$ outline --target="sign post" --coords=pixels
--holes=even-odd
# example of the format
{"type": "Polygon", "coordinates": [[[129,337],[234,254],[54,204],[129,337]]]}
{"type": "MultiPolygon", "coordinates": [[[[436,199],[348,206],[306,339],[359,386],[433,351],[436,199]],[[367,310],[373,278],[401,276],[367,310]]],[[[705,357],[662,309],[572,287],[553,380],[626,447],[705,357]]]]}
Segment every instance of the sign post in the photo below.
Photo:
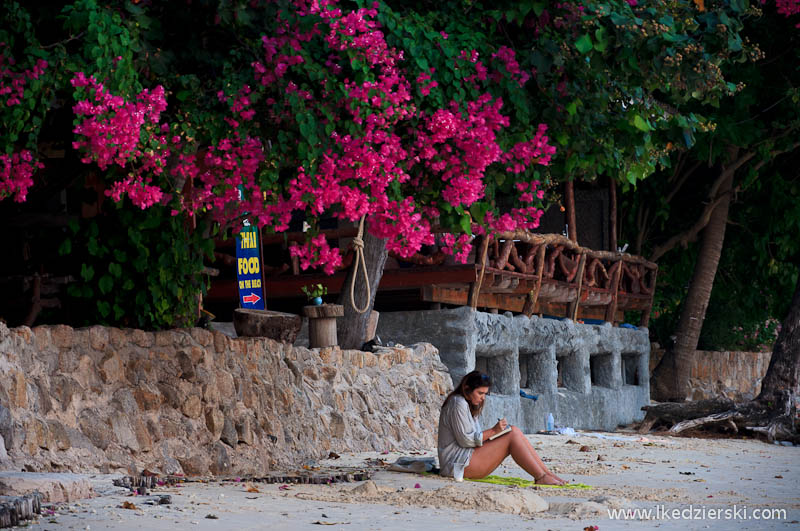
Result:
{"type": "Polygon", "coordinates": [[[237,278],[240,303],[240,307],[249,309],[266,310],[262,283],[261,255],[259,231],[257,226],[252,226],[245,221],[245,225],[236,237],[237,278]]]}

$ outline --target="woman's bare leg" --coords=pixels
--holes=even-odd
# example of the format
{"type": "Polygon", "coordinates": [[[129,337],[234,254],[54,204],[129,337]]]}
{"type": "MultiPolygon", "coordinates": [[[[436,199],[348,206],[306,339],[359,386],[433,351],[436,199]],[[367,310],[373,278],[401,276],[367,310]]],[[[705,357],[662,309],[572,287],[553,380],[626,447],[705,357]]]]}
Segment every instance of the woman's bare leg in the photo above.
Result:
{"type": "Polygon", "coordinates": [[[464,476],[468,478],[484,478],[497,468],[508,455],[539,483],[550,484],[560,484],[564,482],[551,474],[538,457],[527,439],[518,428],[514,427],[510,433],[492,441],[486,441],[483,446],[476,448],[471,457],[469,466],[464,470],[464,476]]]}
{"type": "MultiPolygon", "coordinates": [[[[520,430],[520,433],[533,457],[545,471],[547,475],[555,477],[558,481],[562,483],[566,483],[566,481],[561,478],[551,471],[544,463],[529,441],[520,430]]],[[[512,426],[512,434],[514,429],[519,429],[512,426]]]]}

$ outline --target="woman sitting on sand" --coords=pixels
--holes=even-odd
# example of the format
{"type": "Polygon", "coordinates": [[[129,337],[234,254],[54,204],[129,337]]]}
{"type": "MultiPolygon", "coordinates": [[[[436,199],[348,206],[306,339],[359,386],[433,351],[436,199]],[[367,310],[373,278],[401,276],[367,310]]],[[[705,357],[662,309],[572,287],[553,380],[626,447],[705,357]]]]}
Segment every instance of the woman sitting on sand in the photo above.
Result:
{"type": "Polygon", "coordinates": [[[459,480],[463,477],[476,479],[485,477],[497,468],[507,456],[511,455],[515,462],[531,475],[538,484],[562,485],[566,483],[547,468],[521,430],[514,426],[512,431],[493,440],[487,440],[492,436],[504,430],[507,426],[505,419],[501,419],[493,428],[483,431],[477,419],[482,409],[491,384],[490,377],[478,371],[474,371],[466,374],[454,391],[450,393],[443,404],[440,416],[438,434],[438,452],[441,475],[454,477],[459,480]]]}

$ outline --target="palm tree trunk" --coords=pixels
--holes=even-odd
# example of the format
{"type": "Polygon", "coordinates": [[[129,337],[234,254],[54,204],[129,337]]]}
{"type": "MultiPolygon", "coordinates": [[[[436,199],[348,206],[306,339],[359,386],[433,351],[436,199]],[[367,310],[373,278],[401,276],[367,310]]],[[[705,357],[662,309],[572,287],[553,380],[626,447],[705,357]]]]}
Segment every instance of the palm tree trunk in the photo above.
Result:
{"type": "Polygon", "coordinates": [[[718,190],[719,202],[712,212],[708,223],[703,230],[697,262],[675,334],[676,340],[673,350],[665,354],[664,358],[654,372],[652,381],[653,395],[659,399],[683,401],[689,399],[689,382],[692,362],[698,342],[723,246],[728,215],[734,172],[732,168],[723,168],[722,171],[729,174],[723,179],[718,190]]]}

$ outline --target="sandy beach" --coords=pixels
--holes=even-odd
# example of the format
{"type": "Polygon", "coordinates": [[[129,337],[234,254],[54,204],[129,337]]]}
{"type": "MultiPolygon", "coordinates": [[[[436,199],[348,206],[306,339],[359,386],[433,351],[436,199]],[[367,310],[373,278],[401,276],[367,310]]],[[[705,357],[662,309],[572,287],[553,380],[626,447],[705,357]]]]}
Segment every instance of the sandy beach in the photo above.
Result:
{"type": "MultiPolygon", "coordinates": [[[[376,467],[372,481],[323,485],[285,485],[228,481],[192,482],[170,487],[160,487],[147,496],[131,496],[127,490],[112,486],[113,475],[89,476],[97,496],[50,509],[30,529],[317,529],[322,525],[335,529],[473,529],[480,523],[500,529],[583,529],[594,525],[601,529],[656,527],[663,529],[800,529],[800,448],[767,444],[759,440],[681,438],[625,432],[595,434],[578,432],[574,435],[528,435],[531,442],[552,469],[570,482],[590,485],[591,489],[562,489],[506,486],[466,481],[462,483],[437,476],[385,471],[378,463],[391,463],[402,455],[417,457],[435,456],[435,448],[402,453],[391,451],[341,454],[339,458],[305,464],[312,467],[376,467]],[[159,494],[171,494],[172,504],[160,505],[156,501],[159,494]]],[[[530,479],[509,457],[494,474],[530,479]]]]}

